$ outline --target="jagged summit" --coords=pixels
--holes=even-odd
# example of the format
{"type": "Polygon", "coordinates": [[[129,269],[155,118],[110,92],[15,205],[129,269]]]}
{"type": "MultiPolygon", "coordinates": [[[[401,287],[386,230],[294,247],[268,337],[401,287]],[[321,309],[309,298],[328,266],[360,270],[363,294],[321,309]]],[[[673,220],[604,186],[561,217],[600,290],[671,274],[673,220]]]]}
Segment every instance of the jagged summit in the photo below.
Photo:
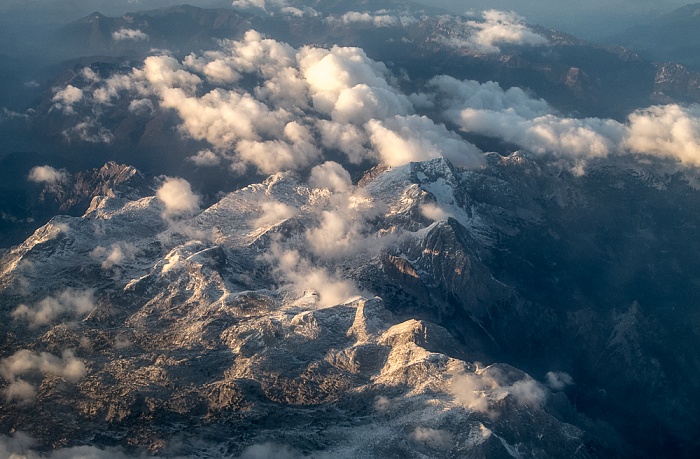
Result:
{"type": "MultiPolygon", "coordinates": [[[[565,392],[595,376],[551,364],[572,353],[593,359],[602,351],[606,357],[594,367],[619,382],[599,382],[613,392],[624,376],[615,370],[618,360],[651,362],[643,349],[652,339],[644,328],[663,319],[641,303],[612,318],[583,304],[551,305],[512,276],[520,267],[521,240],[540,238],[540,244],[562,241],[537,229],[543,220],[566,222],[567,208],[532,194],[532,184],[519,178],[536,171],[537,180],[564,180],[556,171],[509,159],[477,172],[460,169],[441,159],[381,170],[346,196],[302,182],[296,174],[281,174],[226,195],[205,209],[173,216],[160,198],[116,193],[96,197],[83,217],[57,217],[2,257],[0,278],[5,356],[1,363],[8,402],[0,412],[0,419],[49,443],[60,444],[94,434],[118,439],[116,444],[138,446],[163,454],[173,435],[184,439],[179,454],[215,458],[223,444],[234,456],[248,447],[272,442],[296,451],[317,450],[344,457],[384,457],[391,449],[409,457],[456,455],[503,456],[544,451],[546,456],[606,456],[621,448],[611,426],[597,426],[568,403],[565,392]],[[361,242],[348,248],[342,238],[326,240],[321,230],[341,198],[352,203],[370,202],[382,211],[354,228],[361,242]],[[8,358],[55,359],[55,370],[10,370],[8,358]],[[487,180],[508,188],[517,205],[479,190],[487,180]],[[42,434],[35,418],[40,411],[46,422],[58,422],[51,413],[61,413],[61,428],[42,434]],[[609,325],[609,337],[586,328],[585,313],[609,325]],[[551,332],[554,316],[565,315],[570,332],[561,337],[551,332]],[[546,366],[525,371],[517,367],[535,354],[546,366]],[[68,403],[81,408],[70,412],[49,409],[68,403]],[[199,437],[227,439],[200,443],[199,437]],[[251,432],[251,422],[265,427],[251,432]],[[311,427],[326,422],[326,430],[311,427]]],[[[95,180],[123,184],[142,177],[135,169],[110,163],[91,172],[95,180]]],[[[570,177],[570,184],[593,206],[602,168],[586,180],[570,177]]],[[[614,171],[628,186],[653,195],[660,190],[641,174],[614,171]]],[[[638,368],[646,384],[659,384],[659,376],[638,368]]]]}

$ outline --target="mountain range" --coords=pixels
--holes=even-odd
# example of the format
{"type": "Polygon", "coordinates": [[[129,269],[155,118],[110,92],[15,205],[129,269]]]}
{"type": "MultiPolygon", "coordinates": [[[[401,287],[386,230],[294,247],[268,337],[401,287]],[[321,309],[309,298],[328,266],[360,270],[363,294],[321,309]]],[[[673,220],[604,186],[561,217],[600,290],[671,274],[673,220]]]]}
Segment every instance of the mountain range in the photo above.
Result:
{"type": "MultiPolygon", "coordinates": [[[[696,231],[699,225],[700,75],[681,64],[652,62],[625,48],[594,45],[563,33],[529,25],[515,13],[491,11],[472,16],[451,15],[403,2],[311,2],[240,2],[235,9],[202,9],[185,5],[110,18],[96,13],[64,26],[53,37],[56,60],[31,87],[31,104],[6,108],[0,136],[11,140],[0,154],[0,392],[0,457],[282,457],[578,457],[698,457],[700,333],[696,231]]],[[[12,73],[17,87],[33,76],[12,73]]]]}

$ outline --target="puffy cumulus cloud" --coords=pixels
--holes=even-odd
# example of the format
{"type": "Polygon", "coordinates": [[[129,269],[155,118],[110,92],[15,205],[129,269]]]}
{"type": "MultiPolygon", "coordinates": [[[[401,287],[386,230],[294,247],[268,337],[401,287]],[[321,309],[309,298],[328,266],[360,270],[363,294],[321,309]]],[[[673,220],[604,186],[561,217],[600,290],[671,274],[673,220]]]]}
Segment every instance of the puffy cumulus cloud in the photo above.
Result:
{"type": "Polygon", "coordinates": [[[321,152],[316,146],[312,135],[309,129],[295,121],[286,124],[283,130],[283,140],[274,140],[261,142],[245,140],[238,143],[237,147],[238,157],[238,164],[234,163],[234,168],[241,170],[248,164],[252,164],[260,171],[271,174],[281,170],[301,169],[311,164],[321,156],[321,152]]]}
{"type": "Polygon", "coordinates": [[[437,90],[439,102],[445,111],[445,116],[466,132],[476,133],[501,139],[537,153],[547,153],[559,156],[588,158],[605,156],[617,149],[625,134],[624,125],[613,120],[593,118],[577,119],[557,116],[554,111],[544,100],[532,98],[519,88],[502,89],[497,83],[489,82],[483,84],[473,81],[460,81],[444,75],[431,80],[430,85],[437,90]]]}
{"type": "Polygon", "coordinates": [[[700,165],[700,105],[685,107],[675,104],[663,106],[653,106],[646,109],[636,111],[629,116],[629,133],[623,145],[634,152],[676,159],[683,163],[695,166],[700,165]]]}
{"type": "Polygon", "coordinates": [[[453,442],[453,438],[451,433],[447,431],[424,427],[416,427],[411,433],[411,438],[415,441],[427,444],[428,445],[433,448],[446,449],[450,448],[453,442]]]}
{"type": "Polygon", "coordinates": [[[195,155],[188,157],[188,160],[193,162],[196,165],[200,167],[211,167],[219,165],[222,159],[215,153],[208,149],[200,151],[195,155]]]}
{"type": "Polygon", "coordinates": [[[36,387],[19,377],[23,376],[32,378],[50,376],[58,376],[71,383],[76,383],[88,373],[83,361],[75,357],[72,351],[64,351],[61,357],[45,352],[35,352],[25,349],[16,352],[11,356],[0,361],[0,375],[10,384],[2,391],[8,401],[18,400],[22,402],[29,402],[36,396],[36,387]]]}
{"type": "Polygon", "coordinates": [[[35,327],[44,326],[54,324],[59,318],[69,318],[71,319],[83,317],[96,308],[95,304],[94,291],[90,290],[84,291],[79,291],[71,289],[67,289],[57,295],[46,297],[38,303],[33,306],[29,306],[25,304],[21,304],[12,312],[11,316],[16,320],[24,321],[35,327]]]}
{"type": "Polygon", "coordinates": [[[112,39],[117,42],[124,41],[149,41],[149,36],[145,33],[140,30],[136,29],[122,28],[112,33],[112,39]]]}
{"type": "Polygon", "coordinates": [[[267,262],[271,264],[279,280],[290,288],[297,291],[305,291],[312,290],[318,293],[317,307],[327,307],[344,303],[361,295],[354,283],[341,278],[322,267],[313,264],[296,250],[285,249],[280,244],[276,243],[270,247],[270,252],[263,257],[267,262]]]}
{"type": "Polygon", "coordinates": [[[348,214],[337,211],[322,211],[319,220],[319,225],[309,229],[305,232],[308,249],[319,258],[330,259],[357,252],[366,241],[363,235],[365,231],[365,223],[359,214],[355,213],[348,214]]]}
{"type": "Polygon", "coordinates": [[[135,258],[137,253],[137,249],[133,244],[127,243],[116,243],[118,244],[113,244],[109,247],[98,246],[90,252],[90,257],[99,262],[102,269],[109,270],[125,261],[133,261],[135,258]]]}
{"type": "Polygon", "coordinates": [[[386,78],[388,72],[384,64],[371,60],[360,48],[346,48],[334,46],[331,50],[309,47],[302,48],[297,56],[301,72],[308,85],[314,108],[322,114],[330,115],[333,120],[338,122],[360,124],[374,118],[383,118],[395,115],[406,115],[412,113],[413,108],[408,98],[389,85],[386,78]]]}
{"type": "Polygon", "coordinates": [[[478,369],[474,372],[458,371],[453,373],[450,381],[449,390],[457,402],[469,409],[487,414],[491,413],[490,403],[510,396],[518,404],[535,408],[540,408],[547,400],[547,391],[542,385],[526,374],[513,381],[513,377],[508,375],[501,368],[490,366],[483,369],[478,369]]]}
{"type": "Polygon", "coordinates": [[[336,149],[345,154],[350,162],[354,164],[358,164],[372,156],[371,152],[367,146],[369,142],[369,137],[365,129],[359,128],[353,125],[343,124],[327,120],[319,120],[317,123],[317,128],[321,136],[321,143],[323,147],[330,149],[336,149]]]}
{"type": "Polygon", "coordinates": [[[201,198],[193,192],[189,182],[181,178],[166,177],[162,184],[156,192],[156,197],[165,205],[164,217],[184,215],[190,215],[199,210],[201,198]]]}
{"type": "Polygon", "coordinates": [[[435,90],[440,98],[443,108],[452,113],[464,108],[469,108],[477,110],[485,110],[509,112],[527,119],[531,119],[553,113],[552,107],[543,99],[534,98],[518,87],[504,89],[496,82],[491,81],[483,83],[472,80],[459,80],[450,76],[443,75],[432,78],[426,86],[435,90]]]}
{"type": "Polygon", "coordinates": [[[157,92],[175,88],[180,89],[191,95],[202,82],[200,77],[185,70],[185,67],[176,59],[170,56],[162,55],[160,56],[150,56],[146,58],[142,69],[138,69],[134,71],[134,76],[138,79],[145,80],[157,92]]]}
{"type": "Polygon", "coordinates": [[[564,390],[568,386],[573,385],[574,383],[573,377],[567,373],[563,372],[553,372],[551,371],[546,374],[546,383],[549,388],[553,390],[558,391],[564,390]]]}
{"type": "Polygon", "coordinates": [[[69,179],[66,170],[59,170],[47,165],[43,166],[37,166],[31,169],[28,175],[28,180],[37,183],[54,184],[64,182],[69,179]]]}
{"type": "MultiPolygon", "coordinates": [[[[249,73],[258,73],[265,77],[272,77],[282,68],[288,67],[294,64],[296,51],[290,45],[271,39],[265,38],[258,32],[254,30],[249,30],[244,35],[243,39],[239,41],[224,41],[224,50],[228,55],[230,60],[238,71],[249,73]]],[[[208,58],[222,56],[220,54],[207,54],[208,58]]]]}
{"type": "Polygon", "coordinates": [[[234,8],[247,9],[257,9],[262,10],[269,13],[273,13],[279,11],[283,9],[289,8],[289,3],[285,0],[233,0],[232,5],[234,8]]]}
{"type": "Polygon", "coordinates": [[[455,120],[464,130],[502,139],[533,152],[542,154],[547,153],[558,156],[590,158],[606,156],[615,151],[625,137],[626,130],[624,125],[614,120],[594,118],[577,119],[573,118],[564,118],[554,115],[544,115],[531,120],[512,113],[466,108],[459,113],[459,118],[455,120]]]}
{"type": "MultiPolygon", "coordinates": [[[[197,140],[206,141],[212,148],[189,159],[199,165],[213,165],[226,160],[234,171],[241,173],[251,166],[264,173],[305,169],[324,162],[328,153],[343,152],[353,164],[372,159],[392,166],[444,156],[455,164],[470,167],[480,166],[482,159],[479,150],[445,127],[427,118],[414,115],[413,103],[420,95],[409,98],[393,85],[391,75],[384,64],[372,60],[360,49],[335,46],[329,49],[307,46],[298,49],[264,37],[256,31],[248,31],[241,40],[223,40],[217,50],[188,56],[181,62],[167,55],[148,56],[141,67],[130,72],[91,82],[92,100],[103,106],[126,94],[135,98],[130,105],[131,111],[147,113],[159,109],[174,110],[180,118],[180,133],[197,140]],[[250,91],[235,84],[244,74],[249,76],[255,87],[250,91]],[[216,86],[205,93],[201,89],[216,86]]],[[[111,135],[90,119],[86,119],[83,124],[66,133],[90,141],[110,141],[111,135]]],[[[443,89],[441,94],[460,88],[457,80],[447,80],[434,86],[443,89]]],[[[524,94],[512,89],[504,99],[522,99],[524,94]]]]}
{"type": "Polygon", "coordinates": [[[163,91],[161,103],[163,107],[175,109],[178,113],[182,121],[181,130],[193,138],[200,140],[205,140],[215,147],[224,150],[235,147],[237,143],[243,140],[252,141],[259,141],[262,135],[274,138],[280,138],[290,117],[288,113],[283,110],[271,110],[264,104],[258,101],[248,94],[242,94],[218,89],[210,92],[201,97],[188,96],[185,92],[177,88],[173,88],[163,91]]]}
{"type": "Polygon", "coordinates": [[[446,118],[460,127],[463,131],[494,137],[514,144],[533,152],[578,160],[574,171],[580,170],[584,161],[594,157],[603,157],[613,154],[640,154],[674,159],[682,163],[696,166],[700,164],[700,106],[693,105],[685,107],[675,104],[638,109],[630,115],[625,123],[603,118],[573,118],[561,116],[543,100],[532,97],[518,88],[502,89],[496,82],[480,83],[473,81],[460,81],[445,75],[432,79],[429,86],[436,90],[434,94],[425,96],[441,107],[446,118]]]}
{"type": "Polygon", "coordinates": [[[54,108],[59,109],[63,109],[64,113],[70,114],[74,113],[73,105],[83,100],[84,96],[83,90],[68,84],[66,87],[57,91],[52,99],[54,103],[54,108]]]}
{"type": "Polygon", "coordinates": [[[524,22],[524,18],[511,11],[507,12],[495,10],[482,11],[482,21],[467,21],[466,25],[471,32],[466,38],[456,37],[450,37],[443,40],[446,44],[456,47],[465,47],[477,52],[485,54],[500,53],[500,48],[496,45],[503,44],[536,46],[548,43],[547,39],[530,29],[524,22]]]}
{"type": "Polygon", "coordinates": [[[412,162],[426,160],[444,156],[456,165],[468,167],[477,167],[483,164],[483,157],[480,150],[472,144],[467,142],[441,124],[435,124],[431,119],[424,116],[413,115],[408,117],[399,116],[381,121],[377,120],[370,120],[366,126],[372,144],[376,149],[382,163],[391,166],[398,166],[412,162]]]}
{"type": "Polygon", "coordinates": [[[325,188],[333,192],[339,192],[341,193],[349,191],[353,186],[349,172],[342,167],[338,162],[328,161],[313,168],[309,179],[309,183],[312,187],[319,188],[325,188]]]}
{"type": "Polygon", "coordinates": [[[292,66],[294,62],[295,50],[288,44],[265,38],[257,31],[248,30],[241,40],[221,40],[220,49],[206,52],[201,57],[194,54],[187,56],[183,62],[187,67],[203,74],[209,82],[223,84],[236,82],[240,78],[242,73],[256,73],[267,79],[273,78],[280,70],[292,66]]]}

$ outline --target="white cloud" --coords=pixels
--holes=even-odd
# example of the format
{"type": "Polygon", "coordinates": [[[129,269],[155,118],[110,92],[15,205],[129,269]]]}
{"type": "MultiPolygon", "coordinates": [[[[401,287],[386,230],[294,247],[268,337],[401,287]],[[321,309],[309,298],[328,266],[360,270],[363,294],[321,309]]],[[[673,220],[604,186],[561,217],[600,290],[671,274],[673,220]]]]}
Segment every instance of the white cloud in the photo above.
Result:
{"type": "Polygon", "coordinates": [[[700,166],[700,105],[685,107],[675,104],[663,106],[655,106],[636,111],[629,116],[629,134],[622,145],[633,152],[657,156],[674,158],[685,164],[700,166]]]}
{"type": "Polygon", "coordinates": [[[373,25],[375,27],[393,27],[400,24],[398,17],[384,14],[372,14],[365,12],[349,11],[340,16],[330,16],[325,19],[328,22],[332,24],[341,24],[345,25],[352,24],[358,24],[356,23],[373,25]]]}
{"type": "Polygon", "coordinates": [[[574,384],[574,380],[568,373],[562,372],[553,372],[551,371],[546,374],[546,382],[547,386],[553,390],[560,391],[566,388],[566,387],[574,384]]]}
{"type": "Polygon", "coordinates": [[[22,402],[29,402],[35,395],[34,387],[19,376],[28,376],[32,377],[37,375],[46,376],[58,376],[72,383],[76,383],[86,375],[87,370],[83,361],[75,357],[72,351],[64,351],[61,357],[45,352],[35,352],[24,349],[16,352],[11,356],[0,361],[0,376],[11,383],[2,391],[8,401],[18,399],[22,402]]]}
{"type": "Polygon", "coordinates": [[[190,183],[182,178],[175,178],[167,177],[157,191],[156,196],[165,206],[164,216],[167,217],[192,214],[199,210],[201,198],[192,191],[190,183]]]}
{"type": "Polygon", "coordinates": [[[163,107],[176,109],[182,120],[181,129],[195,139],[207,141],[216,148],[225,149],[233,147],[241,140],[254,141],[259,141],[262,135],[274,138],[281,137],[283,129],[290,117],[285,111],[281,110],[272,111],[248,94],[241,94],[234,92],[219,90],[214,90],[201,97],[187,96],[185,92],[177,88],[163,90],[161,103],[163,107]]]}
{"type": "Polygon", "coordinates": [[[54,184],[64,182],[68,179],[68,175],[66,171],[62,170],[58,170],[50,166],[47,165],[43,166],[38,166],[31,169],[27,180],[37,183],[41,183],[54,184]]]}
{"type": "Polygon", "coordinates": [[[221,158],[209,149],[199,151],[196,155],[187,158],[191,161],[196,165],[202,167],[211,167],[219,165],[221,161],[221,158]]]}
{"type": "Polygon", "coordinates": [[[321,142],[324,148],[337,149],[346,155],[349,161],[354,164],[358,164],[371,157],[371,153],[367,146],[369,142],[369,136],[365,130],[352,125],[339,123],[328,120],[318,120],[317,125],[319,131],[321,135],[321,142]]]}
{"type": "Polygon", "coordinates": [[[334,193],[340,192],[341,193],[351,190],[352,186],[351,178],[349,172],[343,168],[340,164],[332,161],[328,161],[313,168],[309,179],[309,183],[312,187],[321,188],[325,188],[334,193]]]}
{"type": "Polygon", "coordinates": [[[512,395],[519,404],[534,407],[541,407],[544,402],[546,401],[547,395],[542,385],[530,377],[525,377],[525,378],[515,382],[511,385],[504,388],[506,390],[512,395]]]}
{"type": "Polygon", "coordinates": [[[20,378],[16,378],[10,382],[8,386],[3,390],[3,394],[6,400],[10,402],[16,400],[18,400],[23,403],[33,400],[36,396],[36,387],[33,385],[20,378]]]}
{"type": "Polygon", "coordinates": [[[264,228],[281,223],[283,221],[293,217],[297,214],[297,209],[286,204],[276,201],[265,201],[260,204],[261,212],[260,216],[253,221],[253,227],[257,229],[260,228],[264,228]]]}
{"type": "Polygon", "coordinates": [[[82,89],[75,87],[71,85],[67,85],[66,87],[56,92],[52,100],[56,109],[63,109],[64,113],[70,114],[74,113],[73,105],[83,100],[84,94],[82,89]]]}
{"type": "Polygon", "coordinates": [[[27,322],[33,327],[52,325],[58,319],[63,317],[72,319],[82,317],[86,315],[96,307],[93,290],[79,291],[71,289],[67,289],[57,295],[47,297],[32,307],[25,304],[21,304],[12,312],[11,316],[16,320],[22,320],[27,322]]]}
{"type": "Polygon", "coordinates": [[[545,115],[530,120],[510,113],[464,108],[456,120],[464,130],[498,138],[516,144],[533,152],[542,154],[547,153],[559,156],[591,158],[607,156],[620,145],[626,132],[624,125],[609,119],[587,118],[583,119],[571,118],[562,118],[555,115],[545,115]]]}
{"type": "Polygon", "coordinates": [[[420,209],[423,216],[431,220],[435,221],[439,221],[444,220],[450,216],[450,214],[437,205],[432,203],[422,205],[420,209]]]}
{"type": "Polygon", "coordinates": [[[344,303],[360,295],[355,285],[350,281],[343,279],[329,272],[325,268],[313,265],[310,261],[302,257],[298,250],[286,250],[276,243],[271,246],[270,251],[264,258],[271,264],[280,280],[290,288],[300,292],[311,290],[318,292],[319,297],[317,307],[327,307],[344,303]]]}
{"type": "Polygon", "coordinates": [[[117,42],[122,41],[145,41],[149,40],[149,36],[145,33],[140,30],[136,29],[121,28],[117,31],[113,32],[112,39],[117,42]]]}
{"type": "Polygon", "coordinates": [[[381,121],[371,120],[366,126],[369,133],[371,142],[378,152],[381,162],[390,166],[399,166],[410,162],[426,160],[444,156],[456,165],[468,167],[477,167],[484,163],[480,149],[465,141],[441,124],[435,124],[429,117],[412,115],[408,117],[399,116],[381,121]]]}
{"type": "Polygon", "coordinates": [[[101,268],[108,271],[125,260],[134,261],[137,251],[136,247],[130,243],[116,243],[118,244],[113,244],[109,247],[97,246],[90,254],[91,258],[100,262],[101,268]]]}
{"type": "Polygon", "coordinates": [[[496,366],[490,366],[483,369],[479,369],[474,372],[460,371],[453,373],[449,388],[450,393],[454,396],[456,402],[461,404],[469,409],[487,414],[491,412],[490,403],[510,396],[518,404],[535,408],[540,408],[547,400],[547,391],[543,386],[528,375],[523,375],[513,382],[513,375],[508,375],[506,370],[496,366]]]}
{"type": "Polygon", "coordinates": [[[406,115],[412,113],[412,106],[408,98],[389,85],[386,79],[388,72],[384,64],[373,61],[359,48],[343,48],[335,46],[330,50],[308,47],[302,48],[298,54],[299,67],[308,85],[314,108],[322,114],[330,115],[335,122],[361,124],[373,118],[383,118],[395,115],[406,115]]]}
{"type": "Polygon", "coordinates": [[[303,168],[311,164],[316,160],[321,157],[321,153],[316,146],[312,135],[308,128],[295,121],[286,124],[283,130],[283,140],[274,140],[261,142],[257,141],[244,140],[238,143],[237,148],[239,158],[242,162],[241,166],[251,164],[261,171],[270,174],[283,170],[290,170],[303,168]]]}
{"type": "Polygon", "coordinates": [[[482,21],[466,21],[465,26],[470,30],[470,34],[465,38],[457,36],[448,37],[443,40],[445,44],[459,48],[464,47],[483,54],[500,53],[499,44],[522,45],[534,46],[543,45],[548,42],[546,38],[531,30],[524,22],[524,18],[511,11],[507,12],[495,10],[482,11],[482,21]]]}
{"type": "Polygon", "coordinates": [[[365,238],[362,235],[365,230],[365,224],[358,214],[348,214],[337,211],[322,211],[320,217],[320,224],[316,227],[307,229],[305,233],[307,243],[309,250],[317,256],[324,259],[330,259],[349,254],[358,251],[365,238]]]}
{"type": "Polygon", "coordinates": [[[432,79],[430,85],[436,89],[441,97],[441,104],[445,110],[445,116],[465,131],[495,137],[517,145],[537,153],[549,153],[557,156],[586,158],[606,156],[616,149],[621,142],[625,134],[624,126],[613,120],[590,118],[581,119],[560,117],[554,114],[554,110],[542,99],[534,99],[518,88],[502,89],[497,83],[491,82],[481,84],[474,81],[459,81],[446,75],[432,79]]]}
{"type": "Polygon", "coordinates": [[[517,86],[503,90],[498,82],[490,81],[483,83],[472,80],[459,80],[450,76],[442,75],[433,78],[429,81],[427,86],[436,90],[441,99],[443,107],[447,110],[459,110],[465,108],[469,108],[477,110],[487,110],[512,113],[522,118],[531,119],[553,113],[553,108],[543,99],[534,98],[517,86]]]}
{"type": "Polygon", "coordinates": [[[675,104],[640,109],[630,114],[626,123],[604,118],[573,118],[561,116],[543,100],[534,98],[517,88],[503,89],[496,83],[490,82],[482,84],[474,81],[459,81],[446,75],[432,79],[429,85],[436,90],[437,103],[443,108],[445,117],[459,126],[462,130],[501,139],[536,153],[575,159],[574,171],[579,170],[587,159],[615,154],[640,154],[675,159],[685,164],[700,166],[700,106],[696,105],[685,107],[675,104]]]}

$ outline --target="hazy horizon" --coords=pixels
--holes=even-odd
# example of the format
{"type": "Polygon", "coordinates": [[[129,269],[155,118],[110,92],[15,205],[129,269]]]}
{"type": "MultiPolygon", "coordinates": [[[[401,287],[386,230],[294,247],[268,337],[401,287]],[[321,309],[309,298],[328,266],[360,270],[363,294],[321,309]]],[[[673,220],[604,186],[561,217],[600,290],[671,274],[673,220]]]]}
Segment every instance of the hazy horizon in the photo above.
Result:
{"type": "MultiPolygon", "coordinates": [[[[594,0],[583,3],[570,0],[562,0],[554,2],[507,0],[477,0],[473,1],[445,0],[432,1],[416,0],[416,2],[462,14],[467,12],[493,9],[513,11],[526,18],[527,22],[540,25],[576,35],[588,39],[597,39],[605,37],[615,28],[628,27],[632,25],[642,23],[690,3],[682,0],[672,0],[661,3],[650,0],[614,0],[610,1],[594,0]]],[[[109,16],[121,15],[127,12],[153,9],[183,4],[188,4],[201,7],[232,7],[232,0],[117,0],[113,1],[99,0],[68,0],[59,2],[47,0],[9,0],[0,5],[0,11],[5,12],[6,19],[21,18],[26,14],[26,21],[59,23],[74,20],[96,11],[109,16]]],[[[363,10],[370,11],[374,9],[370,3],[363,10]]],[[[312,1],[294,3],[312,4],[312,1]]],[[[264,0],[257,2],[263,4],[264,0]]]]}

